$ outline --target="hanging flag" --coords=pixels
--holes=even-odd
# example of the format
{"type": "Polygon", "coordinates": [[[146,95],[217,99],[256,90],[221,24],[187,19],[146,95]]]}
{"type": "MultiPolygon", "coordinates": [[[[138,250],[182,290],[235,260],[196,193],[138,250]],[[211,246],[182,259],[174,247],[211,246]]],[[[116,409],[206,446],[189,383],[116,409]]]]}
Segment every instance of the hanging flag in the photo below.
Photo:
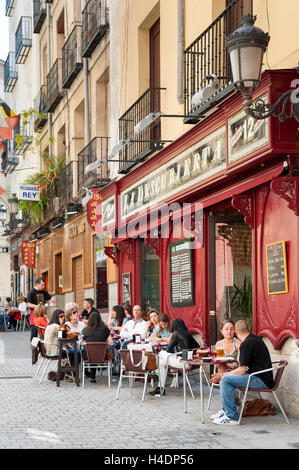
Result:
{"type": "Polygon", "coordinates": [[[6,121],[4,117],[2,112],[0,112],[0,139],[9,140],[13,139],[13,129],[8,126],[6,121]]]}
{"type": "Polygon", "coordinates": [[[20,119],[20,115],[19,114],[17,115],[9,106],[9,105],[0,98],[0,106],[1,110],[6,122],[8,127],[12,129],[18,124],[20,119]]]}
{"type": "Polygon", "coordinates": [[[22,256],[23,262],[28,268],[33,269],[35,268],[36,260],[36,242],[30,242],[26,240],[22,240],[22,256]]]}
{"type": "Polygon", "coordinates": [[[102,197],[99,191],[100,191],[99,188],[92,188],[89,190],[93,193],[89,200],[87,204],[87,220],[92,230],[95,230],[96,225],[99,220],[101,216],[97,214],[97,205],[101,203],[102,197]]]}

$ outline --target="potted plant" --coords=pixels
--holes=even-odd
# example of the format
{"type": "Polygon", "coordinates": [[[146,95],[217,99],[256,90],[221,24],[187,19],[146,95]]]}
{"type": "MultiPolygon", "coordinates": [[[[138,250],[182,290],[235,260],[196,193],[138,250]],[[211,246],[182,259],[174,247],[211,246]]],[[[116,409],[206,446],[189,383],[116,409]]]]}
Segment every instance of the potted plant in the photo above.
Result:
{"type": "Polygon", "coordinates": [[[247,321],[250,331],[252,330],[252,284],[250,279],[245,276],[243,281],[243,285],[244,286],[240,287],[235,284],[234,285],[235,292],[232,298],[232,305],[234,309],[242,313],[247,321]]]}

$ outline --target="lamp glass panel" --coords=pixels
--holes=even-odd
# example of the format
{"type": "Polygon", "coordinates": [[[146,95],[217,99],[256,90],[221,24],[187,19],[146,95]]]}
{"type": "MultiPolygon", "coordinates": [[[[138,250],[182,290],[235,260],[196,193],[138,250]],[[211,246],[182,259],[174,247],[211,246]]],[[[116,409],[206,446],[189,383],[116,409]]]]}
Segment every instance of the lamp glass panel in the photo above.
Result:
{"type": "Polygon", "coordinates": [[[242,79],[244,82],[245,87],[249,87],[253,85],[254,81],[259,82],[260,80],[261,65],[263,56],[263,50],[259,47],[245,47],[240,50],[241,67],[241,71],[242,79]]]}

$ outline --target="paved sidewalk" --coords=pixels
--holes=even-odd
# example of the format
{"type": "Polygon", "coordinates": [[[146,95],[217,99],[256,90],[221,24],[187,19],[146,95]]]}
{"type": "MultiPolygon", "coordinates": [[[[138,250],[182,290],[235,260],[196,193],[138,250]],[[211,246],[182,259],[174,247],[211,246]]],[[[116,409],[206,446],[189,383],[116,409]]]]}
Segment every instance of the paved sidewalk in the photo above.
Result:
{"type": "MultiPolygon", "coordinates": [[[[95,385],[87,380],[85,388],[77,387],[72,383],[63,381],[59,389],[54,382],[45,381],[41,384],[33,382],[32,376],[37,367],[31,365],[31,351],[29,347],[30,332],[9,332],[0,334],[0,384],[1,390],[0,449],[75,449],[241,449],[299,449],[299,420],[291,419],[291,424],[287,425],[281,414],[260,418],[244,418],[240,426],[215,426],[208,417],[219,408],[219,394],[217,390],[211,411],[205,410],[205,424],[200,423],[200,403],[198,397],[198,385],[194,384],[195,400],[188,396],[188,414],[183,411],[183,390],[167,389],[165,398],[158,398],[147,396],[144,403],[141,402],[141,384],[137,383],[131,394],[128,389],[127,380],[121,390],[119,400],[115,401],[117,381],[113,382],[110,390],[105,377],[98,377],[95,385]]],[[[205,385],[205,406],[207,405],[208,389],[205,385]]]]}

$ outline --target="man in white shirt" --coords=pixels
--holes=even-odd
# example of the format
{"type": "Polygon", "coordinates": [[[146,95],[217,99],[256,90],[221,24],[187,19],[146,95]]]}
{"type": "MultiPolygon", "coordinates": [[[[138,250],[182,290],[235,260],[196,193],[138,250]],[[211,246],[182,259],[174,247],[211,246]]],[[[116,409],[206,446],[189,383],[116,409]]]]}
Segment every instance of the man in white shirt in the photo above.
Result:
{"type": "Polygon", "coordinates": [[[140,334],[142,338],[145,335],[147,327],[147,322],[143,319],[142,314],[142,310],[140,305],[135,305],[133,308],[133,319],[126,322],[125,326],[121,329],[120,335],[122,339],[124,339],[128,340],[132,339],[133,334],[140,334]]]}

